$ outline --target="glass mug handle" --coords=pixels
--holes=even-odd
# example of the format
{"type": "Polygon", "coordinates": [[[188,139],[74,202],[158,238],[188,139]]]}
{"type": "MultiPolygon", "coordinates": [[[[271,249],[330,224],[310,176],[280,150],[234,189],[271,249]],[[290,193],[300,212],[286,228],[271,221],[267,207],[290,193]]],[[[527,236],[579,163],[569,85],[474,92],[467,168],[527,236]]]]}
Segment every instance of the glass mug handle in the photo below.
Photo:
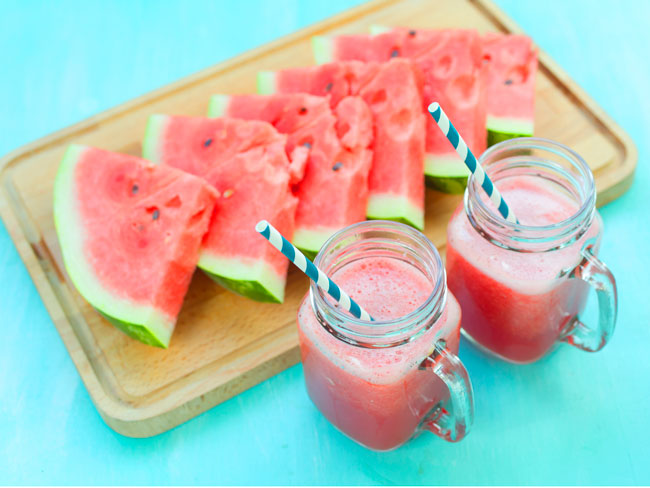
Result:
{"type": "Polygon", "coordinates": [[[580,349],[590,352],[597,352],[606,345],[614,331],[617,314],[617,288],[615,278],[606,265],[593,255],[594,246],[592,242],[584,246],[581,252],[583,259],[579,265],[571,272],[570,277],[583,280],[596,290],[599,308],[599,323],[595,328],[585,324],[576,316],[570,324],[562,340],[580,349]]]}
{"type": "Polygon", "coordinates": [[[474,413],[473,392],[468,373],[459,358],[446,347],[446,341],[442,339],[437,341],[432,352],[422,363],[423,369],[429,369],[444,382],[449,392],[449,398],[440,405],[433,416],[426,418],[422,427],[427,430],[450,442],[456,442],[461,440],[467,435],[473,422],[474,413]]]}

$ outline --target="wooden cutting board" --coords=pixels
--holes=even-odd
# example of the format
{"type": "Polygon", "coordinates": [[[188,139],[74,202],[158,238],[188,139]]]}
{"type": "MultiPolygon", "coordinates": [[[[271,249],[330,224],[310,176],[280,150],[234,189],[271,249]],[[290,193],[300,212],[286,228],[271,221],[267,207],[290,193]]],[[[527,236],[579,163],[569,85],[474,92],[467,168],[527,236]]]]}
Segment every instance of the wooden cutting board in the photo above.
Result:
{"type": "MultiPolygon", "coordinates": [[[[519,28],[488,0],[378,0],[353,9],[155,91],[30,144],[4,157],[0,162],[0,213],[98,410],[109,426],[126,436],[143,437],[160,434],[300,361],[295,324],[296,309],[307,288],[307,279],[291,270],[284,305],[258,304],[221,289],[200,272],[195,275],[168,351],[141,345],[115,329],[87,304],[75,290],[63,268],[52,215],[52,188],[57,167],[67,145],[73,142],[138,155],[147,117],[153,113],[205,115],[210,95],[217,93],[254,93],[257,71],[313,64],[309,42],[311,35],[366,31],[371,24],[410,26],[414,28],[465,27],[485,31],[521,32],[519,28]]],[[[537,82],[536,135],[564,143],[580,153],[595,171],[600,206],[621,195],[631,184],[638,156],[632,140],[542,51],[537,82]]],[[[428,191],[425,234],[444,252],[446,223],[461,197],[428,191]]]]}

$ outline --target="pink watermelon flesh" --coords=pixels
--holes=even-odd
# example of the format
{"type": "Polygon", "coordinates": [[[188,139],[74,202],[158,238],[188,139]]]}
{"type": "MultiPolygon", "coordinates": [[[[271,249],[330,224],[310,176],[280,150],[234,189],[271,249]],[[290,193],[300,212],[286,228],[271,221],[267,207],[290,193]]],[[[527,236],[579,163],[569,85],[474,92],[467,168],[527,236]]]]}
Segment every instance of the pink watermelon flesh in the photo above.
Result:
{"type": "Polygon", "coordinates": [[[71,146],[59,167],[54,194],[55,222],[65,264],[73,283],[87,300],[122,331],[147,344],[167,347],[178,314],[198,260],[201,241],[207,231],[216,198],[215,191],[201,179],[173,168],[156,166],[140,158],[82,146],[71,146]]]}
{"type": "Polygon", "coordinates": [[[484,60],[488,72],[487,81],[488,102],[487,107],[488,118],[487,123],[489,145],[514,137],[533,136],[535,95],[535,77],[537,69],[537,53],[533,46],[530,38],[523,35],[509,35],[494,33],[489,33],[483,36],[484,60]]]}
{"type": "Polygon", "coordinates": [[[313,257],[329,237],[338,230],[353,223],[364,220],[368,197],[368,176],[372,160],[372,153],[369,147],[372,142],[372,116],[366,103],[360,97],[345,97],[332,111],[327,98],[303,94],[280,94],[276,95],[248,95],[216,96],[213,100],[210,116],[222,115],[244,119],[264,120],[273,124],[279,132],[287,134],[287,153],[294,154],[298,148],[306,149],[308,157],[304,177],[294,191],[300,201],[297,208],[293,243],[304,252],[313,257]]]}
{"type": "Polygon", "coordinates": [[[208,118],[157,115],[150,118],[143,147],[145,157],[157,163],[174,167],[202,177],[217,190],[218,197],[210,227],[204,240],[198,266],[217,282],[237,293],[259,301],[283,302],[288,260],[255,232],[255,226],[259,220],[266,219],[288,238],[292,238],[297,199],[291,192],[292,175],[299,175],[303,171],[292,166],[285,152],[286,136],[278,133],[270,124],[260,121],[249,121],[227,118],[212,119],[208,118]]]}
{"type": "Polygon", "coordinates": [[[425,136],[424,132],[425,118],[421,110],[422,102],[421,96],[422,80],[419,71],[410,60],[398,59],[386,63],[340,62],[311,67],[289,69],[277,72],[274,76],[274,89],[280,93],[294,93],[303,92],[321,96],[329,96],[331,105],[335,111],[346,97],[359,96],[367,103],[373,115],[374,142],[372,146],[374,153],[369,178],[369,199],[366,215],[370,218],[377,218],[403,221],[419,228],[424,226],[424,192],[423,169],[425,136]]]}
{"type": "MultiPolygon", "coordinates": [[[[477,32],[472,30],[415,30],[403,28],[395,28],[377,35],[344,35],[330,39],[329,54],[335,60],[385,61],[394,57],[412,58],[422,72],[424,79],[422,95],[422,108],[425,115],[430,102],[438,101],[470,148],[478,156],[486,149],[486,117],[487,111],[485,73],[483,66],[481,40],[477,32]]],[[[428,182],[439,189],[462,189],[464,185],[457,187],[452,180],[459,177],[464,180],[468,171],[431,116],[426,116],[426,160],[425,171],[428,182]],[[451,177],[452,181],[439,181],[451,177]]]]}

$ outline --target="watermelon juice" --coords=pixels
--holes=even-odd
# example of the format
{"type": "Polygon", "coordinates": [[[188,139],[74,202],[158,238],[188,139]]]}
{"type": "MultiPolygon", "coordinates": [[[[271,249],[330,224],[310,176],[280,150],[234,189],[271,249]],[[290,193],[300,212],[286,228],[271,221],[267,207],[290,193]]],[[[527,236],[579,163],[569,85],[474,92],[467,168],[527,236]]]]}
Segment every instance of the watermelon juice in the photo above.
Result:
{"type": "Polygon", "coordinates": [[[558,144],[539,139],[523,138],[499,144],[485,153],[481,161],[519,221],[519,225],[507,223],[471,178],[463,201],[448,224],[447,270],[449,287],[459,301],[463,312],[462,327],[465,334],[475,343],[497,356],[514,362],[527,363],[541,358],[561,340],[594,352],[603,347],[613,331],[616,314],[616,288],[613,276],[597,258],[602,232],[602,221],[595,208],[595,191],[590,170],[578,155],[558,144]],[[601,311],[598,327],[589,327],[577,318],[585,305],[590,284],[598,291],[601,311]]]}
{"type": "Polygon", "coordinates": [[[378,451],[396,448],[423,430],[430,430],[448,440],[455,441],[462,439],[471,425],[473,408],[471,384],[464,368],[456,356],[460,335],[460,309],[453,295],[447,292],[443,266],[435,247],[419,232],[403,224],[375,221],[352,225],[334,235],[319,253],[316,262],[334,281],[373,316],[375,323],[354,319],[314,285],[302,303],[298,314],[299,336],[306,387],[310,398],[328,420],[341,431],[364,446],[378,451]]]}

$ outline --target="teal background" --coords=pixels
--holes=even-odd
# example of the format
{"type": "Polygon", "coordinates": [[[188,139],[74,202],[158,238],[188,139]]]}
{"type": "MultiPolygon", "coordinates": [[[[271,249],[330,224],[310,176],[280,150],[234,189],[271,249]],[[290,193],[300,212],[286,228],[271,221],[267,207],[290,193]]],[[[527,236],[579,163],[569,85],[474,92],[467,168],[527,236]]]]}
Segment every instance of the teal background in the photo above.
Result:
{"type": "MultiPolygon", "coordinates": [[[[640,149],[636,182],[625,196],[601,209],[606,228],[601,256],[618,278],[620,302],[618,328],[609,346],[599,354],[586,354],[566,346],[534,366],[511,366],[488,358],[464,344],[460,351],[475,386],[476,420],[470,436],[456,446],[426,434],[393,453],[374,453],[363,449],[334,430],[310,403],[304,389],[300,364],[167,433],[150,439],[136,440],[120,436],[108,428],[97,413],[4,227],[0,224],[0,483],[209,484],[352,484],[363,483],[388,484],[571,484],[650,483],[650,364],[648,214],[650,103],[649,33],[650,1],[558,0],[533,1],[501,0],[497,2],[631,134],[640,149]]],[[[143,93],[350,7],[354,1],[303,2],[287,0],[232,2],[113,1],[101,3],[78,1],[43,2],[4,0],[0,6],[0,154],[143,93]]]]}

